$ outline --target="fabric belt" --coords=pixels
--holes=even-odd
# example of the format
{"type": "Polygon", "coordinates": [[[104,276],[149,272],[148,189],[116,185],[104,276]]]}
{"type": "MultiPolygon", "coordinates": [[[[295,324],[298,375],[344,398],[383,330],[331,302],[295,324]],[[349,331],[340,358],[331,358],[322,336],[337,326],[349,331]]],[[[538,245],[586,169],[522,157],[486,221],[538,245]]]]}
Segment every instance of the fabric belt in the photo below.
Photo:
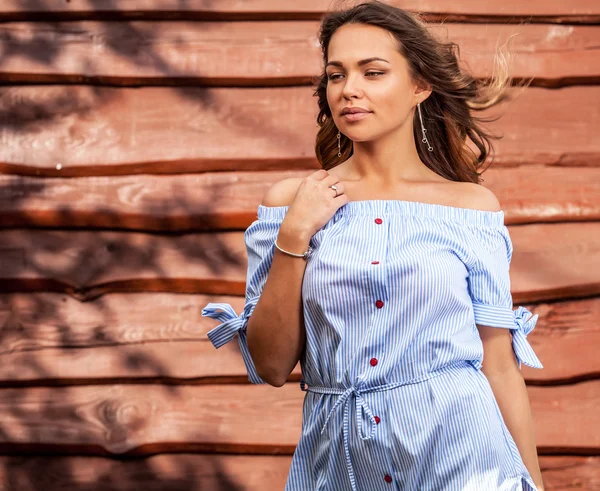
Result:
{"type": "Polygon", "coordinates": [[[350,456],[349,439],[349,414],[352,395],[354,396],[356,412],[356,423],[361,440],[368,440],[372,438],[376,429],[377,423],[371,409],[362,396],[362,394],[385,391],[408,385],[420,383],[459,367],[473,367],[468,361],[461,361],[448,365],[410,380],[401,382],[394,382],[372,387],[357,385],[347,388],[337,388],[318,386],[306,386],[305,380],[300,380],[301,390],[321,394],[331,394],[340,396],[331,409],[326,419],[320,434],[324,432],[331,417],[339,406],[344,405],[343,422],[343,435],[347,469],[353,491],[357,491],[355,476],[350,456]],[[371,427],[368,435],[363,435],[362,420],[363,411],[371,422],[371,427]]]}

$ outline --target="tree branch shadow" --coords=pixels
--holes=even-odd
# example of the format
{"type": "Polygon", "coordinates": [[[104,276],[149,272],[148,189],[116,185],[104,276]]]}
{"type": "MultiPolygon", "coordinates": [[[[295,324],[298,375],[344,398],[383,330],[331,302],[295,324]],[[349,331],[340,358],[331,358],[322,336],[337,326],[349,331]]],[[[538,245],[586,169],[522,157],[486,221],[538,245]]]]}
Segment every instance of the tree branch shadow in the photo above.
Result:
{"type": "MultiPolygon", "coordinates": [[[[98,388],[97,424],[115,438],[125,440],[145,421],[134,418],[121,425],[115,412],[120,408],[110,406],[102,386],[93,384],[93,367],[82,367],[81,373],[61,380],[65,387],[47,386],[47,381],[57,379],[56,372],[38,358],[45,349],[71,353],[74,347],[92,350],[101,346],[123,346],[127,336],[115,322],[119,315],[107,297],[126,294],[107,291],[88,304],[95,320],[81,330],[74,328],[68,309],[63,308],[64,293],[100,284],[107,278],[126,270],[132,275],[124,278],[126,291],[147,291],[149,279],[164,283],[164,289],[145,294],[148,298],[172,291],[174,282],[160,250],[165,241],[177,240],[177,261],[202,267],[216,278],[244,265],[244,259],[226,243],[214,242],[209,250],[198,246],[198,234],[164,234],[109,232],[103,235],[92,227],[74,231],[34,230],[24,220],[21,227],[0,232],[15,241],[13,250],[7,241],[0,249],[0,278],[4,279],[0,297],[0,356],[20,353],[31,377],[27,384],[19,385],[18,378],[5,380],[0,403],[11,424],[0,423],[0,455],[11,455],[3,458],[2,482],[9,489],[40,491],[60,487],[60,481],[72,487],[83,471],[78,466],[97,458],[106,463],[106,457],[88,455],[87,445],[98,441],[98,428],[91,427],[69,396],[70,380],[78,380],[98,388]],[[49,435],[56,446],[48,454],[36,455],[49,435]],[[31,390],[45,395],[31,405],[31,390]],[[33,239],[30,243],[17,241],[19,236],[33,239]],[[81,446],[60,442],[81,441],[81,446]],[[21,449],[21,457],[14,457],[17,447],[21,449]],[[14,421],[23,422],[15,429],[14,421]]],[[[8,135],[24,135],[34,138],[65,118],[81,121],[92,120],[109,104],[116,104],[123,88],[92,87],[88,99],[68,87],[56,88],[11,86],[0,89],[0,129],[8,135]]],[[[112,455],[113,463],[76,489],[95,491],[137,489],[141,483],[150,490],[201,489],[205,481],[189,457],[171,460],[176,469],[167,475],[150,465],[155,457],[143,457],[131,462],[112,455]]],[[[102,25],[106,48],[116,55],[142,66],[151,66],[171,79],[190,75],[180,71],[145,42],[152,34],[152,25],[107,22],[102,25]]],[[[14,57],[24,57],[49,66],[61,55],[61,47],[48,41],[58,24],[40,21],[38,35],[25,42],[11,34],[9,24],[2,24],[0,64],[14,57]]],[[[170,367],[162,361],[151,357],[141,347],[153,337],[144,335],[142,324],[140,350],[130,343],[128,354],[120,361],[122,369],[131,374],[128,383],[136,384],[136,373],[151,373],[158,378],[170,378],[170,367]]],[[[164,90],[173,90],[186,102],[199,103],[207,118],[217,113],[222,103],[214,92],[201,87],[174,87],[164,90]]],[[[220,455],[205,459],[217,491],[246,489],[243,483],[229,477],[220,455]]],[[[22,203],[45,190],[44,178],[19,192],[0,186],[0,194],[8,192],[13,203],[22,203]]],[[[155,205],[161,208],[175,207],[188,214],[189,195],[182,189],[167,200],[155,205]]],[[[283,134],[288,138],[299,138],[274,121],[263,129],[275,138],[283,134]]],[[[178,384],[163,384],[159,386],[175,404],[183,396],[178,384]]],[[[254,123],[250,118],[238,117],[230,121],[241,134],[249,130],[254,123]]],[[[51,4],[42,0],[21,0],[21,7],[45,11],[51,4]]],[[[89,8],[118,8],[115,0],[88,0],[89,8]]],[[[77,202],[57,211],[63,221],[68,222],[77,208],[77,202]]],[[[193,278],[191,295],[202,295],[204,278],[193,278]]],[[[216,208],[221,199],[217,191],[205,197],[216,208]]],[[[195,442],[211,441],[212,435],[191,435],[195,442]]],[[[91,54],[82,67],[84,72],[94,65],[91,54]]],[[[94,213],[107,216],[111,210],[99,206],[94,213]]],[[[162,342],[170,339],[158,331],[154,339],[162,342]]],[[[199,342],[193,330],[185,342],[199,342]]],[[[120,228],[118,215],[111,219],[115,229],[120,228]]],[[[190,304],[189,308],[199,310],[203,305],[190,304]]],[[[179,0],[179,6],[186,6],[186,0],[179,0]]],[[[61,24],[66,29],[75,27],[61,24]]]]}

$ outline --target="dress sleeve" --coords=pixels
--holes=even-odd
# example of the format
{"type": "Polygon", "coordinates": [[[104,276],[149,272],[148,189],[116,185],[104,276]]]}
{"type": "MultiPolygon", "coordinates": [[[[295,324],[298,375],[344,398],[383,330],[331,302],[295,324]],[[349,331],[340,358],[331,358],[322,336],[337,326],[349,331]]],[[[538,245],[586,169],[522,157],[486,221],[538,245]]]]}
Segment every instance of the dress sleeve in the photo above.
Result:
{"type": "Polygon", "coordinates": [[[244,237],[248,259],[248,265],[246,278],[245,305],[242,313],[238,315],[229,303],[209,303],[202,311],[202,316],[216,319],[222,322],[208,333],[208,338],[217,349],[238,337],[237,338],[250,382],[257,384],[266,383],[258,374],[248,348],[246,334],[247,324],[257,304],[265,284],[273,259],[274,245],[283,217],[284,207],[260,207],[257,219],[245,230],[244,237]]]}
{"type": "Polygon", "coordinates": [[[475,253],[471,264],[468,268],[468,290],[472,301],[475,323],[479,325],[512,329],[512,345],[519,364],[523,363],[534,368],[544,368],[527,339],[527,335],[531,333],[537,323],[538,315],[534,315],[522,305],[513,310],[509,270],[513,251],[513,247],[508,229],[504,224],[490,227],[478,227],[474,232],[473,242],[472,246],[475,253]]]}

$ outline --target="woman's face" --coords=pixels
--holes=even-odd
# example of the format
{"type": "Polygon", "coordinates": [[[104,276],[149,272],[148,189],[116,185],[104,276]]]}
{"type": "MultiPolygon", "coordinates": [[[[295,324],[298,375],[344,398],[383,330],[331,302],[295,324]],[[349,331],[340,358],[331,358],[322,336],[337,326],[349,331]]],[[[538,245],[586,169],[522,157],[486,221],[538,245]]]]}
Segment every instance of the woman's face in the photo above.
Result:
{"type": "Polygon", "coordinates": [[[327,100],[336,126],[342,133],[355,142],[373,140],[404,125],[412,114],[412,109],[420,99],[417,95],[415,86],[410,78],[408,64],[397,48],[393,36],[386,30],[375,26],[360,24],[345,24],[333,34],[328,49],[327,80],[327,100]],[[342,110],[347,107],[355,107],[367,110],[367,114],[351,116],[342,116],[342,110]],[[379,58],[365,63],[359,62],[372,58],[379,58]]]}

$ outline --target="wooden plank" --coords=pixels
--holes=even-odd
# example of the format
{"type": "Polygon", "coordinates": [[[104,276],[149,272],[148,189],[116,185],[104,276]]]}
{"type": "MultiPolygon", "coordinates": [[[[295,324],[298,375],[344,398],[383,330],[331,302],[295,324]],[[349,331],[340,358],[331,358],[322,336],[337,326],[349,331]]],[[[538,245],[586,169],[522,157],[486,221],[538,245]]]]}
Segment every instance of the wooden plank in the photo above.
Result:
{"type": "Polygon", "coordinates": [[[600,297],[573,301],[564,300],[554,303],[544,303],[536,305],[525,304],[533,313],[539,315],[535,329],[527,338],[544,366],[543,370],[522,366],[523,375],[529,384],[570,383],[595,378],[600,378],[600,361],[597,354],[597,348],[600,344],[600,297]]]}
{"type": "MultiPolygon", "coordinates": [[[[91,5],[83,2],[65,2],[61,0],[52,0],[25,3],[19,0],[5,0],[0,7],[0,20],[34,20],[99,18],[104,19],[125,18],[148,19],[217,20],[240,19],[246,20],[261,19],[269,20],[317,19],[333,6],[330,0],[305,0],[301,2],[279,2],[275,0],[221,0],[217,2],[182,2],[178,0],[119,0],[118,4],[111,2],[95,2],[91,5]]],[[[595,0],[576,0],[566,3],[561,0],[551,0],[544,2],[524,2],[516,0],[481,2],[477,0],[456,0],[450,6],[442,0],[389,0],[387,3],[412,11],[422,12],[425,18],[445,18],[449,20],[497,22],[598,22],[600,11],[595,0]]]]}
{"type": "MultiPolygon", "coordinates": [[[[4,53],[0,74],[0,80],[12,83],[105,83],[123,85],[178,85],[189,84],[211,86],[233,85],[238,86],[275,86],[311,84],[314,76],[321,72],[321,52],[316,38],[319,26],[318,22],[268,22],[74,22],[54,24],[24,23],[0,24],[0,46],[4,53]]],[[[597,62],[600,26],[521,25],[483,25],[445,24],[430,26],[431,32],[445,41],[450,40],[459,43],[463,60],[479,79],[491,75],[497,41],[503,42],[514,34],[515,64],[511,75],[517,79],[536,77],[532,85],[548,87],[600,82],[600,66],[597,62]]]]}
{"type": "MultiPolygon", "coordinates": [[[[90,300],[105,293],[119,291],[133,292],[148,291],[244,295],[246,269],[246,251],[242,232],[191,234],[170,237],[136,233],[108,232],[83,232],[10,230],[0,232],[0,292],[31,291],[66,292],[82,300],[90,300]]],[[[600,294],[600,286],[597,273],[600,269],[600,222],[582,222],[515,226],[510,229],[515,251],[511,267],[512,290],[516,302],[535,302],[553,299],[582,297],[600,294]]]]}
{"type": "MultiPolygon", "coordinates": [[[[299,171],[241,172],[221,172],[185,175],[157,175],[67,178],[37,178],[25,176],[0,175],[0,227],[35,227],[74,228],[85,227],[150,231],[188,232],[192,231],[246,229],[256,218],[257,208],[268,188],[276,182],[285,178],[307,176],[317,169],[299,171]]],[[[600,202],[597,211],[593,210],[594,205],[578,210],[588,217],[600,213],[600,202]]],[[[583,169],[583,175],[593,173],[600,177],[600,167],[583,169]]],[[[573,199],[569,198],[567,205],[573,206],[578,199],[575,194],[573,199]]],[[[585,180],[581,180],[579,189],[585,189],[585,180]]],[[[595,197],[589,196],[584,203],[591,203],[595,197]]],[[[569,173],[562,177],[580,175],[576,173],[569,173]]]]}
{"type": "MultiPolygon", "coordinates": [[[[184,175],[160,175],[65,178],[37,178],[26,176],[0,175],[0,228],[23,227],[119,229],[126,230],[182,232],[217,230],[246,229],[256,218],[257,208],[268,188],[276,182],[289,177],[301,178],[310,175],[314,170],[303,171],[225,172],[184,175]]],[[[600,167],[583,167],[577,168],[522,166],[514,168],[497,168],[493,166],[483,173],[484,185],[496,193],[505,212],[505,223],[510,225],[542,222],[600,220],[600,167]]]]}
{"type": "Polygon", "coordinates": [[[572,385],[552,387],[529,387],[528,391],[533,415],[537,446],[541,454],[561,454],[563,448],[571,448],[572,453],[582,455],[600,455],[600,420],[597,416],[597,409],[600,403],[600,380],[596,380],[572,385]],[[591,432],[589,439],[580,437],[581,433],[591,432]]]}
{"type": "Polygon", "coordinates": [[[147,491],[257,491],[284,489],[292,457],[287,455],[278,456],[242,455],[179,454],[150,456],[144,459],[119,460],[106,458],[69,456],[15,457],[0,457],[0,483],[6,483],[5,491],[54,491],[72,489],[86,491],[143,489],[147,491]]]}
{"type": "MultiPolygon", "coordinates": [[[[96,489],[101,482],[106,489],[143,489],[147,491],[163,491],[167,489],[175,491],[256,491],[284,489],[292,459],[290,455],[264,456],[189,454],[151,456],[144,459],[121,460],[92,457],[67,456],[23,457],[0,457],[0,482],[6,483],[8,491],[27,491],[75,489],[90,490],[96,489]]],[[[600,488],[600,457],[560,456],[541,456],[540,461],[546,491],[591,490],[600,488]]]]}
{"type": "MultiPolygon", "coordinates": [[[[254,89],[242,88],[116,88],[81,86],[0,87],[0,113],[4,116],[0,128],[0,173],[16,173],[36,176],[73,177],[77,176],[152,173],[176,173],[237,170],[282,170],[318,168],[314,154],[316,105],[310,87],[294,87],[254,89]]],[[[489,125],[490,130],[505,137],[497,144],[495,164],[502,166],[531,165],[600,166],[600,139],[594,137],[600,124],[600,85],[550,90],[533,88],[523,91],[517,99],[486,112],[486,117],[505,113],[500,120],[489,125]]]]}
{"type": "Polygon", "coordinates": [[[531,166],[527,165],[509,168],[495,168],[493,163],[489,170],[485,171],[482,176],[483,180],[482,184],[496,194],[505,212],[505,224],[526,224],[534,222],[547,222],[589,220],[598,220],[596,209],[600,204],[600,180],[596,175],[594,167],[571,167],[531,166]]]}
{"type": "Polygon", "coordinates": [[[50,231],[18,231],[0,232],[0,291],[64,291],[82,300],[90,300],[110,291],[168,291],[180,293],[244,294],[247,263],[243,232],[216,234],[197,234],[169,237],[140,234],[102,232],[102,233],[50,231]]]}
{"type": "MultiPolygon", "coordinates": [[[[273,454],[292,453],[300,435],[304,392],[295,383],[276,388],[266,385],[229,385],[165,387],[158,385],[120,385],[11,389],[0,390],[0,419],[6,429],[0,440],[1,453],[51,451],[61,453],[75,450],[81,455],[145,455],[162,452],[217,452],[273,454]]],[[[541,454],[562,454],[597,455],[600,450],[600,421],[596,416],[600,398],[600,380],[573,385],[553,387],[528,387],[533,412],[537,445],[541,454]]]]}
{"type": "MultiPolygon", "coordinates": [[[[242,313],[244,302],[243,297],[170,294],[144,294],[108,295],[91,302],[82,303],[64,294],[32,294],[0,295],[0,387],[31,385],[58,385],[88,383],[118,383],[134,378],[138,381],[172,384],[202,384],[218,382],[248,382],[238,345],[235,341],[216,350],[208,340],[207,332],[219,323],[200,315],[201,309],[210,302],[229,302],[237,313],[242,313]]],[[[536,327],[528,339],[544,365],[543,371],[522,366],[527,383],[534,385],[564,384],[600,378],[600,367],[596,351],[600,343],[600,298],[526,306],[539,317],[536,327]]],[[[299,364],[288,380],[298,381],[301,373],[299,364]]]]}
{"type": "Polygon", "coordinates": [[[600,238],[600,222],[586,224],[580,223],[544,224],[511,227],[510,232],[514,248],[510,271],[513,297],[517,303],[537,302],[546,300],[585,297],[584,290],[596,296],[600,290],[600,279],[597,274],[600,269],[600,250],[598,246],[600,238]],[[581,268],[566,259],[580,262],[581,268]],[[587,267],[591,268],[591,275],[583,270],[587,267]]]}
{"type": "Polygon", "coordinates": [[[546,490],[551,491],[584,490],[589,490],[600,489],[600,457],[546,456],[540,457],[540,465],[546,490]]]}

